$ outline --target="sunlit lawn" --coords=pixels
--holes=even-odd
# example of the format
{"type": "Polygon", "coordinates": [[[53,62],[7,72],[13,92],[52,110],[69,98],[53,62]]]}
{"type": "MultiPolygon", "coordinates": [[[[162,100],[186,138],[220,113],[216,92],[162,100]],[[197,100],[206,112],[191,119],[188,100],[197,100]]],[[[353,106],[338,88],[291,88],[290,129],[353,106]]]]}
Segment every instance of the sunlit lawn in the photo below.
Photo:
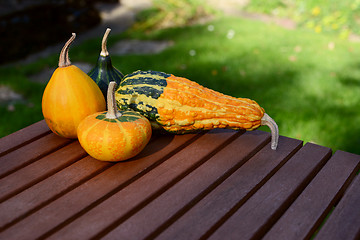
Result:
{"type": "MultiPolygon", "coordinates": [[[[125,74],[139,69],[164,71],[188,78],[208,87],[236,97],[246,97],[257,101],[278,123],[281,135],[292,137],[330,147],[334,150],[340,149],[360,154],[360,82],[360,44],[342,40],[333,35],[318,34],[309,30],[287,30],[277,26],[238,18],[222,18],[203,25],[154,31],[149,34],[139,33],[126,33],[118,36],[112,35],[109,40],[109,47],[118,40],[124,38],[160,39],[173,41],[174,45],[160,54],[154,55],[112,56],[113,64],[125,74]]],[[[25,95],[34,106],[30,107],[23,104],[15,105],[15,112],[9,112],[5,106],[0,107],[0,136],[6,135],[41,119],[41,100],[44,84],[28,82],[28,76],[39,71],[44,67],[57,66],[57,54],[30,65],[0,69],[1,81],[25,95]]],[[[100,37],[70,49],[70,56],[73,62],[79,61],[95,63],[99,52],[100,37]]],[[[265,126],[260,130],[267,130],[265,126]]]]}

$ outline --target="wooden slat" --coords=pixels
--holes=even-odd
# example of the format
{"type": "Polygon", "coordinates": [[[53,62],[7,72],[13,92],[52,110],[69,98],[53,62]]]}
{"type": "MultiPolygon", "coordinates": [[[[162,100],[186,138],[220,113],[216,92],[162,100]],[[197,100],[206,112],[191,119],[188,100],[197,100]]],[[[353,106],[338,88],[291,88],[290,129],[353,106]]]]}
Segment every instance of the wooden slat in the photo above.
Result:
{"type": "Polygon", "coordinates": [[[136,179],[149,171],[175,153],[202,135],[186,135],[184,136],[163,136],[151,141],[139,155],[130,161],[121,162],[114,165],[98,175],[38,210],[4,231],[0,235],[0,239],[18,238],[18,239],[30,237],[35,239],[50,234],[57,229],[70,222],[75,218],[81,215],[116,192],[136,179]]]}
{"type": "Polygon", "coordinates": [[[71,142],[72,140],[60,137],[52,133],[45,136],[11,152],[7,154],[0,157],[0,178],[5,176],[18,169],[60,148],[71,142]]]}
{"type": "Polygon", "coordinates": [[[214,225],[237,205],[243,203],[287,161],[302,145],[301,141],[280,136],[278,149],[274,151],[270,149],[270,145],[266,146],[236,171],[228,178],[193,207],[160,234],[156,239],[171,239],[176,240],[185,239],[183,240],[200,239],[214,225]]]}
{"type": "MultiPolygon", "coordinates": [[[[170,157],[165,161],[129,185],[120,190],[100,204],[98,205],[97,209],[105,208],[100,212],[102,216],[97,216],[98,210],[95,211],[95,218],[100,217],[101,220],[94,228],[101,231],[103,228],[107,227],[107,224],[115,223],[125,217],[131,212],[138,208],[150,201],[177,181],[182,176],[186,174],[202,162],[212,155],[213,152],[224,144],[238,135],[235,131],[213,134],[209,133],[202,136],[185,149],[170,157]],[[109,214],[117,208],[117,215],[109,214]]],[[[78,225],[76,230],[85,234],[88,229],[86,225],[78,225]],[[84,232],[81,227],[86,227],[84,232]]],[[[62,239],[64,236],[55,235],[52,237],[62,239]]],[[[94,222],[94,216],[91,221],[94,222]]]]}
{"type": "Polygon", "coordinates": [[[279,169],[275,175],[264,185],[246,202],[238,209],[233,209],[234,213],[229,218],[224,220],[225,221],[208,239],[238,239],[239,235],[243,239],[260,238],[290,205],[330,157],[331,153],[331,149],[308,143],[304,147],[299,150],[292,158],[287,161],[283,167],[279,169]]]}
{"type": "Polygon", "coordinates": [[[47,125],[46,124],[45,120],[42,120],[18,131],[11,134],[0,139],[0,156],[4,155],[9,152],[26,144],[51,132],[47,125]]]}
{"type": "Polygon", "coordinates": [[[318,234],[315,238],[317,240],[336,240],[341,239],[352,240],[356,240],[360,239],[360,175],[358,175],[352,183],[348,190],[346,192],[344,196],[331,214],[329,218],[324,225],[320,230],[318,234]]]}
{"type": "Polygon", "coordinates": [[[318,228],[334,205],[336,205],[314,239],[360,239],[360,177],[355,175],[360,167],[360,156],[340,151],[330,158],[331,149],[307,143],[303,148],[300,140],[281,137],[278,150],[272,151],[269,147],[269,134],[260,131],[248,132],[244,134],[233,131],[212,131],[206,134],[177,136],[168,135],[153,138],[146,148],[134,159],[116,164],[98,161],[87,156],[77,141],[58,137],[49,130],[44,120],[0,139],[0,239],[89,239],[102,237],[106,239],[240,239],[309,239],[318,228]]]}
{"type": "Polygon", "coordinates": [[[0,204],[0,229],[22,217],[27,215],[31,212],[63,193],[75,186],[80,182],[92,176],[106,167],[110,165],[109,163],[96,160],[90,157],[86,157],[77,162],[72,165],[31,187],[4,202],[0,204]]]}
{"type": "MultiPolygon", "coordinates": [[[[343,192],[344,187],[346,187],[349,180],[352,180],[356,173],[360,162],[360,156],[340,151],[337,151],[335,154],[327,163],[308,186],[267,234],[263,239],[271,240],[270,239],[278,240],[282,239],[286,240],[295,239],[309,239],[314,233],[326,216],[334,204],[339,198],[343,192]]],[[[339,239],[349,239],[347,238],[336,238],[339,239]]]]}
{"type": "Polygon", "coordinates": [[[76,141],[66,146],[55,152],[48,155],[29,165],[1,179],[0,180],[0,202],[30,187],[36,183],[46,178],[67,166],[76,161],[86,156],[87,155],[80,145],[78,141],[76,141]]]}
{"type": "MultiPolygon", "coordinates": [[[[213,182],[225,175],[229,170],[239,164],[240,165],[260,147],[269,141],[269,134],[262,132],[247,133],[242,135],[204,163],[183,178],[167,191],[162,194],[124,222],[113,231],[109,236],[115,236],[119,239],[143,239],[165,221],[188,203],[199,194],[206,190],[213,182]]],[[[144,198],[143,192],[148,192],[150,188],[155,193],[159,188],[170,182],[182,171],[186,170],[187,166],[204,158],[214,149],[215,149],[224,141],[209,135],[200,140],[197,146],[190,146],[183,152],[167,160],[163,165],[159,166],[141,179],[90,211],[53,236],[54,239],[59,239],[73,237],[79,239],[99,238],[98,234],[105,230],[108,231],[107,227],[111,228],[113,223],[126,216],[137,204],[140,205],[144,198]],[[96,226],[90,229],[86,227],[93,222],[99,222],[96,226]],[[114,209],[118,209],[117,214],[110,214],[114,209]],[[197,152],[190,151],[194,148],[197,152]],[[194,153],[190,157],[189,153],[194,153]],[[198,151],[201,149],[209,149],[205,150],[198,151]]]]}

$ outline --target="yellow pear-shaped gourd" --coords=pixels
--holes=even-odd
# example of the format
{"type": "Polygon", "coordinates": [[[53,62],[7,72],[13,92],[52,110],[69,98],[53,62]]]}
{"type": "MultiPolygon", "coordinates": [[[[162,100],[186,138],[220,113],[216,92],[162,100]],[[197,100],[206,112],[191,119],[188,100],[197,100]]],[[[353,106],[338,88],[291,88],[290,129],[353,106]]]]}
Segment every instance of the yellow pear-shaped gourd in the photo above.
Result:
{"type": "Polygon", "coordinates": [[[74,40],[77,34],[73,33],[71,38],[65,44],[60,54],[58,67],[53,74],[45,89],[42,100],[42,110],[46,123],[53,132],[60,136],[68,138],[77,138],[77,128],[79,124],[84,118],[93,113],[106,110],[106,106],[105,99],[101,91],[97,85],[87,74],[77,67],[71,64],[68,55],[70,45],[74,40]]]}

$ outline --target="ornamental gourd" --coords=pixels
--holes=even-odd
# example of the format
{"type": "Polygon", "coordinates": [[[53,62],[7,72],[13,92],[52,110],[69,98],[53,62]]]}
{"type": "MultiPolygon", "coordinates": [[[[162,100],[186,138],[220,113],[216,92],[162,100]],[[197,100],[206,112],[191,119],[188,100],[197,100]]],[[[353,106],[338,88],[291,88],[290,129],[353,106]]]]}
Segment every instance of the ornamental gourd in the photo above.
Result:
{"type": "Polygon", "coordinates": [[[108,95],[108,111],[93,114],[85,118],[80,124],[78,128],[78,138],[81,145],[89,155],[96,159],[104,161],[122,161],[133,157],[142,151],[151,138],[152,130],[149,120],[141,115],[141,114],[132,110],[118,111],[114,95],[115,89],[117,85],[115,82],[110,82],[107,97],[108,95]]]}
{"type": "Polygon", "coordinates": [[[231,97],[207,88],[185,78],[173,76],[175,75],[154,71],[137,71],[124,77],[115,95],[118,105],[123,109],[130,108],[140,112],[149,119],[156,122],[160,127],[169,132],[180,134],[202,130],[208,130],[216,128],[223,128],[253,130],[262,125],[270,126],[272,138],[271,148],[276,150],[279,136],[277,124],[255,101],[248,99],[231,97]]]}
{"type": "Polygon", "coordinates": [[[106,110],[106,105],[104,97],[96,84],[87,74],[77,67],[71,64],[68,54],[70,44],[74,41],[77,34],[73,33],[71,38],[65,44],[60,54],[59,63],[59,67],[55,70],[44,91],[42,101],[42,110],[46,123],[53,132],[60,136],[68,138],[77,138],[77,128],[80,122],[87,116],[93,113],[106,110]]]}
{"type": "Polygon", "coordinates": [[[111,30],[110,28],[107,28],[102,40],[102,44],[101,47],[102,49],[98,58],[96,65],[88,74],[96,83],[98,85],[104,96],[106,100],[107,98],[107,94],[108,86],[111,81],[115,81],[119,85],[124,75],[112,65],[111,58],[107,49],[107,42],[108,36],[111,30]]]}

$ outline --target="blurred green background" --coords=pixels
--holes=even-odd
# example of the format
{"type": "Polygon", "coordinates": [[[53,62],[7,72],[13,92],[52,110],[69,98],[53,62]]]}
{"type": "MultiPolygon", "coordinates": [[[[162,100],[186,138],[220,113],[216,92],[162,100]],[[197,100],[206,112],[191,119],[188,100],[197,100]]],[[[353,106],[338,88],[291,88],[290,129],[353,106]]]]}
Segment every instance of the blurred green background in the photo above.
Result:
{"type": "MultiPolygon", "coordinates": [[[[239,8],[231,12],[223,11],[216,5],[227,1],[231,10],[234,1],[192,0],[152,0],[152,6],[137,14],[137,22],[126,31],[120,34],[111,34],[108,41],[108,48],[123,39],[156,40],[172,41],[172,45],[159,54],[141,54],[111,55],[113,64],[125,74],[141,69],[162,71],[189,78],[205,86],[232,96],[250,98],[257,101],[278,124],[281,135],[319,144],[338,150],[342,150],[360,154],[360,73],[360,27],[360,1],[309,1],[270,1],[262,0],[244,1],[239,8]]],[[[0,102],[0,136],[4,136],[42,119],[41,100],[46,83],[31,81],[30,77],[44,70],[57,66],[58,54],[53,54],[30,63],[18,63],[6,64],[0,67],[0,86],[7,86],[24,97],[19,101],[0,102]]],[[[100,50],[101,34],[69,49],[72,62],[95,64],[100,50]]],[[[269,131],[265,126],[260,130],[269,131]]]]}

